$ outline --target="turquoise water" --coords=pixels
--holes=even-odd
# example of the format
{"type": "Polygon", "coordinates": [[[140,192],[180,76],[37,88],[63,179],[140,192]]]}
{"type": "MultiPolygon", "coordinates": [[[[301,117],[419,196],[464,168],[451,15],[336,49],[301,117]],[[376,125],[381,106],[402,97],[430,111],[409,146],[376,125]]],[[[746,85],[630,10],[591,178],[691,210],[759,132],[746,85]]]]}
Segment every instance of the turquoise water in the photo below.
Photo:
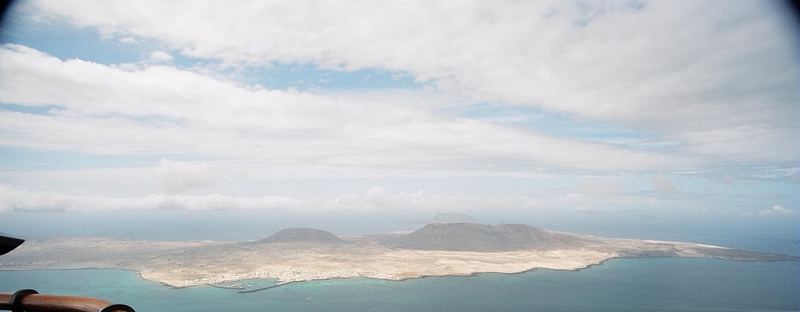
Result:
{"type": "MultiPolygon", "coordinates": [[[[132,305],[139,311],[438,311],[748,311],[800,311],[800,263],[735,262],[719,260],[679,258],[655,258],[650,259],[618,259],[581,271],[538,270],[521,274],[484,274],[474,277],[446,277],[418,279],[398,282],[364,279],[332,280],[292,284],[256,293],[242,294],[232,290],[204,286],[172,290],[157,283],[140,280],[134,272],[114,270],[46,270],[42,271],[0,272],[0,292],[32,287],[43,293],[91,296],[132,305]]],[[[262,285],[270,281],[257,281],[262,285]]]]}

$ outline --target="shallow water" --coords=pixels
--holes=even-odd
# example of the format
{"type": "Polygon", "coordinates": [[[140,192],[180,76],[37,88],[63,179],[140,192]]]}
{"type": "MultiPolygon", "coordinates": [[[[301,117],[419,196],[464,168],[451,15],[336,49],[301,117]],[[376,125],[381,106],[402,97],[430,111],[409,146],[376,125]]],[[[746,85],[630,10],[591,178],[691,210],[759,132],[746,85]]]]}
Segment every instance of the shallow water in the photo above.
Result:
{"type": "MultiPolygon", "coordinates": [[[[796,311],[800,309],[800,263],[735,262],[719,260],[679,258],[654,258],[650,259],[618,259],[581,271],[538,270],[520,274],[483,274],[473,277],[442,277],[397,281],[358,279],[317,281],[291,284],[256,293],[241,294],[234,290],[204,286],[181,289],[171,289],[154,282],[142,280],[134,272],[115,270],[53,270],[0,272],[0,291],[11,291],[23,288],[33,288],[43,293],[93,296],[131,305],[139,311],[460,311],[758,311],[796,311]]],[[[263,287],[269,280],[243,282],[251,287],[263,287]]]]}

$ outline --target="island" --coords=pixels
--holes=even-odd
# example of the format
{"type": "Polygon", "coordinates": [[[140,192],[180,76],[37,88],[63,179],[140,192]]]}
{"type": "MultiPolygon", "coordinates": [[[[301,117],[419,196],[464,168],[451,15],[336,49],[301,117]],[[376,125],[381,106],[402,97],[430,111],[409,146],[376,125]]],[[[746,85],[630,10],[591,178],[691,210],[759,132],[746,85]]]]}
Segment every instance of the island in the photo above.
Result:
{"type": "Polygon", "coordinates": [[[323,230],[303,228],[283,229],[261,240],[242,242],[207,241],[150,241],[98,238],[65,239],[30,241],[0,259],[0,270],[112,268],[137,271],[141,278],[159,282],[171,287],[185,287],[201,285],[215,285],[249,279],[275,279],[278,285],[302,281],[358,277],[393,280],[438,276],[462,276],[483,273],[518,273],[536,269],[579,270],[616,258],[655,257],[688,257],[711,258],[740,261],[800,261],[796,256],[740,250],[718,246],[684,242],[609,238],[550,231],[522,224],[434,223],[407,234],[385,234],[343,238],[323,230]]]}

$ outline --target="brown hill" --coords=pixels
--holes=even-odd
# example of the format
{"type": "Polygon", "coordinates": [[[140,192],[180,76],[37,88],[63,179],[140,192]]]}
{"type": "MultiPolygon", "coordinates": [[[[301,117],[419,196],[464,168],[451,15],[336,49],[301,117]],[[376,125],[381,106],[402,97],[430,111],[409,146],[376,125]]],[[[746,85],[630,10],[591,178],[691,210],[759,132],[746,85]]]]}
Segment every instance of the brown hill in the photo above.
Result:
{"type": "Polygon", "coordinates": [[[500,251],[523,250],[547,250],[579,247],[585,243],[584,239],[572,235],[549,232],[539,228],[521,224],[507,224],[491,225],[471,223],[437,223],[428,225],[399,239],[393,246],[406,249],[459,251],[500,251]]]}

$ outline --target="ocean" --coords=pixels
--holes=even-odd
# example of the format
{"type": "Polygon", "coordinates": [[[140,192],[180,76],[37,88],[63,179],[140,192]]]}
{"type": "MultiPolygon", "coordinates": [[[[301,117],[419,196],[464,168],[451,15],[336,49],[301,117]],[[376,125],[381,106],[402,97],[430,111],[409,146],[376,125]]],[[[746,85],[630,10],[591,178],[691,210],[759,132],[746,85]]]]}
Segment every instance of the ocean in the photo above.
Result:
{"type": "MultiPolygon", "coordinates": [[[[42,293],[89,296],[131,305],[138,311],[304,311],[459,311],[681,311],[800,311],[800,262],[738,262],[709,259],[675,258],[648,258],[643,259],[615,259],[581,271],[536,270],[519,274],[482,274],[470,277],[436,277],[397,281],[362,279],[325,280],[290,284],[258,292],[243,294],[231,289],[222,289],[208,286],[174,289],[153,282],[140,279],[135,272],[103,269],[71,270],[0,271],[0,293],[25,288],[34,288],[42,293]]],[[[273,282],[268,280],[244,281],[251,287],[258,287],[273,282]]]]}

